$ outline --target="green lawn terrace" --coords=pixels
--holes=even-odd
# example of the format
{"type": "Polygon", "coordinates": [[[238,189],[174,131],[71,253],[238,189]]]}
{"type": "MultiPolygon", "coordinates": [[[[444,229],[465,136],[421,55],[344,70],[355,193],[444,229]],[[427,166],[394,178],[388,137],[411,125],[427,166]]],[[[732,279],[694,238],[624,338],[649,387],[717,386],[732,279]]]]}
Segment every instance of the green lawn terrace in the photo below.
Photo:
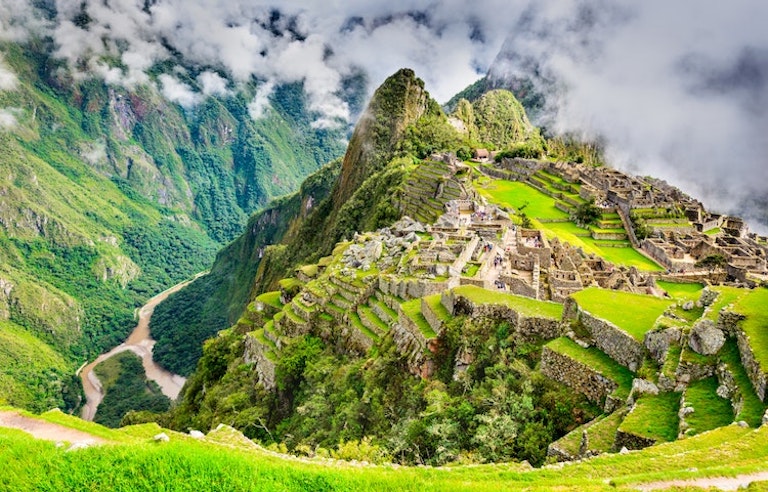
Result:
{"type": "MultiPolygon", "coordinates": [[[[588,491],[633,490],[662,481],[734,476],[765,472],[768,461],[768,427],[753,429],[730,425],[684,439],[625,454],[606,454],[566,465],[554,464],[537,469],[518,463],[457,465],[449,467],[411,467],[343,461],[321,457],[301,459],[266,449],[230,427],[222,424],[199,438],[162,428],[154,423],[127,426],[120,429],[110,429],[54,411],[39,416],[24,414],[34,422],[59,426],[60,433],[76,430],[106,441],[107,445],[95,445],[75,451],[54,442],[35,439],[27,433],[14,429],[0,428],[0,459],[4,465],[3,484],[9,490],[116,490],[139,489],[144,483],[155,490],[176,490],[181,483],[197,490],[400,490],[404,491],[499,490],[584,490],[588,491]],[[168,437],[167,442],[154,438],[162,433],[168,437]]],[[[609,429],[614,423],[608,417],[588,428],[590,445],[600,446],[601,436],[592,430],[602,425],[609,429]]]]}
{"type": "MultiPolygon", "coordinates": [[[[516,211],[518,221],[523,213],[529,218],[537,229],[543,230],[548,238],[557,238],[583,250],[586,254],[593,254],[617,265],[637,268],[644,271],[659,271],[663,270],[656,262],[632,247],[627,238],[627,233],[618,214],[610,210],[605,212],[598,223],[598,227],[587,229],[580,227],[571,221],[570,217],[574,210],[573,205],[566,205],[556,198],[545,193],[546,188],[537,188],[529,182],[509,181],[498,179],[478,180],[476,188],[479,193],[492,203],[516,211]]],[[[570,184],[574,189],[577,185],[570,184]]],[[[573,196],[573,202],[578,201],[573,196]]]]}
{"type": "Polygon", "coordinates": [[[768,401],[768,288],[760,287],[749,292],[734,303],[730,311],[744,318],[736,322],[736,326],[732,328],[735,333],[742,362],[759,398],[764,402],[768,401]]]}
{"type": "Polygon", "coordinates": [[[621,407],[629,395],[632,386],[633,374],[625,367],[619,364],[604,352],[594,346],[584,347],[567,337],[559,337],[545,344],[542,351],[541,368],[542,374],[569,387],[575,391],[584,395],[592,401],[604,407],[607,414],[621,407]]]}
{"type": "Polygon", "coordinates": [[[399,198],[404,214],[414,218],[425,224],[433,223],[445,210],[445,204],[452,200],[464,200],[468,198],[466,188],[471,172],[470,166],[462,163],[450,154],[444,154],[422,161],[409,173],[399,198]]]}
{"type": "Polygon", "coordinates": [[[619,363],[633,371],[639,370],[645,356],[644,338],[646,333],[654,329],[660,319],[673,302],[669,299],[661,299],[653,296],[613,290],[602,289],[593,287],[573,294],[565,303],[565,318],[571,320],[582,328],[581,332],[587,336],[589,340],[619,363]]]}

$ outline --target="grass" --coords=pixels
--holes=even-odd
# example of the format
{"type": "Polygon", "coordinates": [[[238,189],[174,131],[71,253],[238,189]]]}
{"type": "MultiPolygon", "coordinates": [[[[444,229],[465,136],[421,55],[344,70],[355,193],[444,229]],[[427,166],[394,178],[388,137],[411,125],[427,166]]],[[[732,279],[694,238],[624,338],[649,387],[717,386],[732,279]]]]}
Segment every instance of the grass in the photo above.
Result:
{"type": "Polygon", "coordinates": [[[671,392],[654,395],[644,395],[637,400],[634,410],[626,416],[619,428],[620,431],[639,436],[652,439],[658,442],[666,442],[676,440],[678,433],[678,414],[680,398],[680,393],[671,392]]]}
{"type": "Polygon", "coordinates": [[[718,293],[718,296],[713,303],[709,306],[705,317],[713,321],[717,321],[720,311],[725,307],[735,302],[748,293],[748,290],[740,288],[725,286],[718,286],[710,288],[718,293]]]}
{"type": "Polygon", "coordinates": [[[389,328],[387,324],[377,316],[375,312],[372,311],[370,307],[363,305],[359,306],[360,315],[371,321],[372,323],[376,325],[379,330],[383,333],[387,332],[389,328]]]}
{"type": "Polygon", "coordinates": [[[747,337],[751,348],[762,372],[768,372],[768,288],[757,288],[744,296],[734,304],[733,311],[745,315],[746,319],[741,322],[740,326],[744,333],[747,337]]]}
{"type": "Polygon", "coordinates": [[[629,334],[637,340],[642,342],[646,332],[653,328],[657,320],[670,305],[670,301],[646,295],[596,288],[589,288],[572,295],[581,308],[598,317],[612,323],[629,334]]]}
{"type": "Polygon", "coordinates": [[[738,348],[735,340],[728,340],[718,354],[720,361],[726,364],[733,375],[736,384],[743,400],[743,405],[741,411],[736,416],[736,420],[743,420],[753,427],[760,426],[766,407],[760,400],[755,392],[751,382],[741,362],[738,348]]]}
{"type": "Polygon", "coordinates": [[[682,300],[686,301],[691,300],[696,300],[699,298],[700,294],[703,289],[703,285],[699,283],[678,283],[661,281],[657,281],[657,286],[663,289],[672,297],[678,300],[682,300]]]}
{"type": "Polygon", "coordinates": [[[379,336],[363,324],[358,314],[353,311],[349,311],[349,318],[353,327],[358,330],[362,333],[367,337],[374,341],[379,341],[379,336]]]}
{"type": "Polygon", "coordinates": [[[525,213],[528,217],[540,219],[568,219],[568,214],[554,207],[554,199],[525,183],[505,180],[495,180],[485,186],[477,187],[480,194],[498,204],[515,210],[518,214],[525,213]]]}
{"type": "Polygon", "coordinates": [[[733,420],[733,412],[730,400],[719,397],[716,393],[718,382],[714,376],[691,383],[685,391],[685,398],[686,404],[694,407],[694,412],[686,417],[690,433],[696,434],[730,424],[733,420]]]}
{"type": "MultiPolygon", "coordinates": [[[[514,209],[519,213],[524,212],[529,218],[538,219],[533,221],[535,227],[543,230],[549,238],[556,237],[576,247],[580,247],[586,252],[595,254],[615,264],[627,266],[634,266],[641,270],[648,271],[663,271],[662,267],[655,262],[631,247],[611,247],[600,245],[606,241],[601,240],[597,241],[589,237],[590,231],[579,227],[568,221],[568,214],[555,207],[555,199],[543,193],[526,183],[502,180],[494,180],[482,187],[477,187],[478,191],[489,200],[502,206],[514,209]],[[549,222],[557,219],[563,222],[549,222]]],[[[606,220],[611,220],[615,214],[606,214],[606,220]]]]}
{"type": "Polygon", "coordinates": [[[583,348],[567,337],[561,337],[547,343],[545,346],[556,352],[567,356],[595,370],[620,385],[616,392],[616,396],[622,398],[626,398],[629,394],[632,385],[633,375],[628,369],[620,365],[612,359],[606,354],[595,347],[583,348]]]}
{"type": "MultiPolygon", "coordinates": [[[[656,480],[685,479],[712,476],[729,476],[765,470],[768,459],[768,427],[755,430],[729,426],[683,440],[652,447],[638,452],[605,455],[563,467],[559,465],[534,470],[515,463],[448,467],[444,468],[352,465],[346,462],[290,459],[249,444],[240,436],[214,436],[199,442],[168,431],[171,441],[166,443],[154,443],[150,437],[160,430],[152,424],[114,431],[90,423],[87,430],[95,435],[106,434],[118,444],[93,447],[72,452],[51,442],[35,440],[23,432],[11,429],[0,429],[0,460],[3,464],[0,487],[21,492],[41,490],[174,490],[203,492],[211,490],[240,490],[244,491],[289,490],[431,491],[436,490],[578,490],[593,491],[622,490],[656,480]]],[[[70,421],[67,426],[80,426],[70,421]]]]}
{"type": "Polygon", "coordinates": [[[612,414],[599,421],[588,429],[589,449],[594,451],[607,452],[613,450],[616,432],[623,420],[625,413],[622,411],[617,411],[612,414]]]}
{"type": "Polygon", "coordinates": [[[533,317],[539,317],[551,319],[562,319],[562,305],[556,303],[545,301],[540,301],[525,297],[493,291],[472,285],[466,285],[452,289],[455,295],[464,297],[477,304],[493,304],[506,306],[515,311],[526,316],[533,317]]]}
{"type": "Polygon", "coordinates": [[[433,312],[437,315],[438,319],[442,320],[443,322],[447,322],[452,318],[452,314],[445,308],[441,302],[442,294],[434,294],[436,295],[427,296],[423,298],[433,312]]]}
{"type": "Polygon", "coordinates": [[[273,307],[279,310],[283,309],[283,305],[280,299],[281,291],[274,291],[270,292],[266,292],[256,297],[254,301],[259,301],[265,304],[273,307]]]}
{"type": "Polygon", "coordinates": [[[421,311],[421,299],[417,298],[405,302],[401,304],[401,308],[406,315],[417,325],[419,329],[426,339],[431,339],[436,337],[437,335],[427,321],[421,311]]]}
{"type": "Polygon", "coordinates": [[[475,276],[479,270],[480,268],[480,264],[478,263],[468,263],[466,267],[466,272],[465,276],[470,278],[475,276]]]}

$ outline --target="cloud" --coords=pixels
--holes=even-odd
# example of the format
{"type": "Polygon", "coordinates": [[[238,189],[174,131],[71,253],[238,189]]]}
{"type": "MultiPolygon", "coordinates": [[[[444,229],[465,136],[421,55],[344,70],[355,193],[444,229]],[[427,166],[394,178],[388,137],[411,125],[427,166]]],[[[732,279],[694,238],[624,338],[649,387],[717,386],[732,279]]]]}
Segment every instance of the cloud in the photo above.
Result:
{"type": "Polygon", "coordinates": [[[274,90],[274,83],[270,81],[260,86],[255,95],[247,107],[250,117],[255,120],[258,120],[264,117],[267,110],[270,106],[269,98],[274,90]]]}
{"type": "Polygon", "coordinates": [[[185,109],[190,110],[199,104],[202,98],[198,93],[194,92],[190,86],[181,82],[172,76],[165,74],[161,74],[158,78],[161,84],[161,92],[167,99],[180,105],[185,109]]]}
{"type": "Polygon", "coordinates": [[[8,67],[0,53],[0,91],[9,91],[13,90],[17,87],[18,83],[18,79],[15,73],[8,67]]]}
{"type": "Polygon", "coordinates": [[[639,2],[611,2],[600,0],[583,0],[579,2],[546,1],[529,8],[508,39],[493,75],[532,76],[548,99],[548,112],[544,118],[551,129],[605,139],[611,163],[635,173],[655,175],[679,186],[717,211],[756,215],[756,211],[744,207],[751,197],[768,197],[768,144],[765,137],[768,126],[768,36],[761,19],[768,18],[768,4],[745,0],[724,3],[700,2],[694,6],[659,0],[639,2]]]}
{"type": "Polygon", "coordinates": [[[198,76],[197,80],[201,87],[202,93],[207,96],[213,95],[220,96],[226,96],[230,94],[230,90],[228,88],[228,81],[217,73],[209,71],[205,71],[198,76]]]}
{"type": "Polygon", "coordinates": [[[132,86],[149,82],[148,72],[157,62],[184,60],[185,66],[197,65],[197,88],[185,85],[171,75],[161,81],[162,90],[185,107],[192,107],[201,97],[237,89],[238,83],[265,81],[248,107],[252,115],[262,118],[274,86],[286,82],[303,82],[318,128],[354,117],[340,98],[344,78],[362,69],[373,89],[400,67],[414,68],[436,100],[443,102],[484,74],[493,63],[492,74],[532,76],[549,101],[544,121],[551,130],[604,138],[613,163],[632,172],[659,175],[721,211],[738,210],[751,196],[768,197],[768,139],[764,138],[768,123],[768,32],[761,22],[768,17],[768,3],[750,0],[686,3],[661,0],[477,0],[428,0],[416,6],[412,0],[331,2],[228,0],[56,0],[56,11],[38,12],[26,0],[0,0],[0,39],[21,40],[33,32],[50,34],[56,45],[56,56],[66,60],[75,76],[99,75],[110,83],[132,86]]]}
{"type": "MultiPolygon", "coordinates": [[[[372,90],[399,68],[410,67],[423,77],[437,100],[445,101],[460,89],[482,76],[501,45],[509,25],[518,13],[514,1],[484,0],[472,6],[458,0],[431,1],[415,9],[411,1],[395,0],[387,3],[369,0],[347,3],[323,3],[288,0],[279,4],[239,0],[158,0],[151,2],[138,2],[134,0],[57,0],[55,17],[49,22],[57,56],[67,61],[72,72],[80,78],[94,73],[111,83],[130,87],[149,82],[148,71],[154,64],[181,55],[186,62],[213,69],[204,71],[205,79],[198,80],[203,95],[223,94],[221,80],[214,79],[215,72],[220,72],[236,84],[257,79],[279,84],[285,82],[303,82],[308,95],[308,108],[317,114],[316,126],[327,126],[351,119],[350,111],[339,97],[345,77],[361,69],[368,75],[372,90]]],[[[0,4],[7,10],[22,0],[0,0],[0,4]]]]}
{"type": "Polygon", "coordinates": [[[16,127],[18,123],[16,116],[21,111],[17,108],[0,108],[0,129],[5,130],[10,130],[16,127]]]}

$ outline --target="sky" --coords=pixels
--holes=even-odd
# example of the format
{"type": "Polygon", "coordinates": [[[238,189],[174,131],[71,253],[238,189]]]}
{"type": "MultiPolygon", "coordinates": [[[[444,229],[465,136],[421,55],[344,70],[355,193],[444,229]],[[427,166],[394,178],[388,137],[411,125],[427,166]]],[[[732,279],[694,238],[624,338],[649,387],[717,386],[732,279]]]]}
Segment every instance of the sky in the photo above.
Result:
{"type": "MultiPolygon", "coordinates": [[[[647,0],[449,0],[428,2],[351,0],[266,2],[237,0],[0,0],[0,40],[23,40],[32,33],[52,36],[58,56],[83,77],[96,74],[111,83],[128,87],[151,82],[146,71],[156,63],[180,54],[187,62],[207,67],[193,88],[181,81],[182,66],[153,82],[168,98],[192,111],[209,94],[226,95],[254,77],[263,83],[248,108],[255,119],[268,108],[270,91],[281,82],[304,81],[311,109],[317,112],[316,126],[334,125],[355,117],[338,95],[343,78],[362,69],[368,76],[371,90],[402,66],[414,69],[435,99],[442,103],[490,70],[494,77],[529,77],[546,97],[547,107],[542,120],[550,130],[604,140],[611,164],[634,173],[662,177],[721,212],[739,211],[752,218],[757,214],[753,201],[768,198],[768,3],[761,0],[699,1],[647,0]],[[103,62],[104,56],[121,59],[123,71],[103,62]],[[33,5],[47,6],[54,14],[46,18],[33,5]]],[[[0,59],[0,90],[14,85],[14,75],[0,59]]],[[[6,111],[0,115],[1,126],[15,117],[6,111]]]]}

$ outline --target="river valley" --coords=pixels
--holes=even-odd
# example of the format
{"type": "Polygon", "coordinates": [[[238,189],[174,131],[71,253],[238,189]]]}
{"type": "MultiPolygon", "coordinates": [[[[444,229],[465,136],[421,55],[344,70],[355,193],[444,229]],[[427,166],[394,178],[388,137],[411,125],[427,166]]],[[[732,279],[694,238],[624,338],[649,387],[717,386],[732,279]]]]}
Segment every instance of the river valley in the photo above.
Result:
{"type": "Polygon", "coordinates": [[[106,353],[102,354],[93,361],[85,365],[79,372],[86,398],[86,403],[82,409],[81,416],[84,420],[92,421],[104,396],[102,385],[97,376],[93,370],[98,364],[115,355],[128,350],[132,351],[141,358],[147,379],[154,381],[159,385],[163,394],[172,400],[177,397],[186,381],[184,377],[171,373],[154,362],[152,356],[152,351],[156,341],[151,338],[149,326],[151,317],[156,306],[162,302],[170,295],[180,290],[202,274],[202,273],[191,279],[178,284],[164,291],[150,299],[138,312],[138,323],[127,339],[121,344],[106,353]]]}

